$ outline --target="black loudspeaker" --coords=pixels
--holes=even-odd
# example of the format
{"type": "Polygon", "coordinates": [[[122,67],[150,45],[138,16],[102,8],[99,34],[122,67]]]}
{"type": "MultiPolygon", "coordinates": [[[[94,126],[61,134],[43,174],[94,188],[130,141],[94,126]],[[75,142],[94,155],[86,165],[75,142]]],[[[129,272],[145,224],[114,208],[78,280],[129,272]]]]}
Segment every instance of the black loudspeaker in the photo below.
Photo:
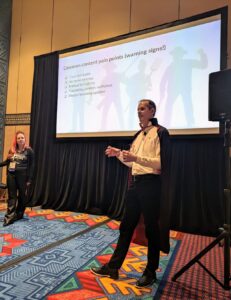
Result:
{"type": "Polygon", "coordinates": [[[225,119],[231,119],[231,69],[226,69],[228,70],[224,70],[212,73],[209,74],[209,121],[219,121],[225,119]]]}

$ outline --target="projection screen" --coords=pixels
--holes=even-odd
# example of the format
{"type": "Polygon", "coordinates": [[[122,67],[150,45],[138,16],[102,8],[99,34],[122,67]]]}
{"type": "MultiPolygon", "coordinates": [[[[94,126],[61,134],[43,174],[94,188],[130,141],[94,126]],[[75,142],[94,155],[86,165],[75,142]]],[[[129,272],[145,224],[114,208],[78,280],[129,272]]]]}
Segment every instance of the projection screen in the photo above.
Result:
{"type": "Polygon", "coordinates": [[[209,74],[224,68],[227,38],[224,29],[223,11],[216,12],[168,24],[162,27],[154,28],[111,39],[85,45],[60,53],[59,60],[58,89],[56,130],[56,137],[60,138],[71,137],[112,137],[131,136],[140,128],[137,116],[137,104],[140,99],[152,99],[157,104],[157,111],[156,116],[161,124],[168,128],[173,133],[217,133],[218,123],[208,121],[208,82],[209,74]]]}

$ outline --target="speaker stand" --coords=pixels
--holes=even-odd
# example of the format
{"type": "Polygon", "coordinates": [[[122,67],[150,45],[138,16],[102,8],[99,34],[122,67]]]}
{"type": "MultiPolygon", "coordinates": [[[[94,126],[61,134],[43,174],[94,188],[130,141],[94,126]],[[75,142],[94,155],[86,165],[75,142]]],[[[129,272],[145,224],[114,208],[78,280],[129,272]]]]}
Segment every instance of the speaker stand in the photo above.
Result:
{"type": "Polygon", "coordinates": [[[225,223],[222,228],[219,228],[220,232],[219,236],[205,248],[183,267],[172,277],[172,281],[176,281],[176,279],[180,276],[194,264],[197,263],[219,284],[225,289],[227,290],[231,289],[230,282],[230,250],[231,232],[230,219],[231,215],[230,211],[231,207],[230,182],[231,178],[230,177],[230,161],[229,157],[230,135],[230,120],[225,120],[224,125],[224,146],[225,160],[226,182],[226,186],[224,190],[225,206],[225,223]],[[214,276],[199,260],[208,252],[218,244],[222,241],[223,239],[224,241],[223,245],[224,249],[224,278],[223,283],[214,276]]]}

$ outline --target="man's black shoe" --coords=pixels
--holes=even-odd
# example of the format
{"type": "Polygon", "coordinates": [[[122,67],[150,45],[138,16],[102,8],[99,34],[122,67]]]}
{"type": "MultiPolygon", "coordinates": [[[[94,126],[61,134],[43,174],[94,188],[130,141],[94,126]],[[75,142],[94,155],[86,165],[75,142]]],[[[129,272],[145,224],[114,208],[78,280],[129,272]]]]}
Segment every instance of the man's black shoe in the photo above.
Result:
{"type": "Polygon", "coordinates": [[[4,220],[3,225],[5,227],[10,225],[14,223],[14,220],[4,220]]]}
{"type": "Polygon", "coordinates": [[[101,267],[92,267],[91,270],[92,273],[98,276],[105,277],[109,277],[113,279],[117,279],[119,278],[119,274],[118,269],[112,269],[107,266],[109,265],[104,265],[101,267]]]}
{"type": "Polygon", "coordinates": [[[15,221],[23,219],[24,215],[22,214],[17,214],[15,217],[15,221]]]}
{"type": "Polygon", "coordinates": [[[141,288],[151,286],[156,280],[156,273],[151,272],[147,269],[146,269],[143,274],[141,278],[137,281],[136,286],[136,287],[141,288]]]}

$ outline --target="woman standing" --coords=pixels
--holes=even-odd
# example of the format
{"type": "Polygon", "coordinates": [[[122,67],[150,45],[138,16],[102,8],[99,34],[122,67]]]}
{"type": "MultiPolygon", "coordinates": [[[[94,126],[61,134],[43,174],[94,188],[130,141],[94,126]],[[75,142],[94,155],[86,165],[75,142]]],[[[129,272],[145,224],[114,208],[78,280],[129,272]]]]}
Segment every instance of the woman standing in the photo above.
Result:
{"type": "Polygon", "coordinates": [[[0,167],[7,165],[7,177],[8,199],[7,211],[4,218],[3,226],[7,226],[11,224],[15,221],[23,218],[24,213],[26,205],[28,193],[28,189],[31,184],[34,171],[34,153],[31,147],[26,144],[26,140],[24,132],[20,131],[17,131],[7,158],[6,160],[0,163],[0,167]]]}

